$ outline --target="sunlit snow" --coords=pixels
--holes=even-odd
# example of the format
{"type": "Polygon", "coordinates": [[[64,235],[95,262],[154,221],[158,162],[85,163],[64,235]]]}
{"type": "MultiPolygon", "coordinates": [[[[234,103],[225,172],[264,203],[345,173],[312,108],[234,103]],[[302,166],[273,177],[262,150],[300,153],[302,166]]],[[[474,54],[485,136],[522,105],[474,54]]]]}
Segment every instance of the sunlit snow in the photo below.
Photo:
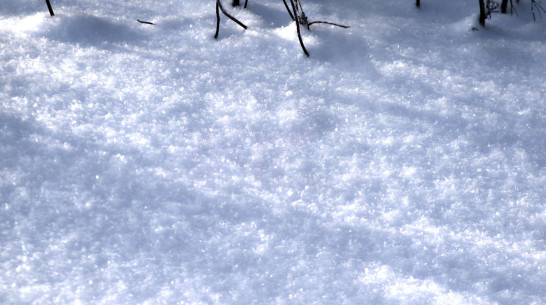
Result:
{"type": "Polygon", "coordinates": [[[546,18],[532,19],[528,0],[519,1],[517,15],[494,15],[483,29],[477,23],[478,1],[422,1],[419,9],[412,1],[306,0],[302,3],[310,20],[326,20],[350,25],[349,30],[320,23],[301,33],[311,56],[307,59],[299,46],[296,30],[281,1],[249,1],[247,9],[223,6],[250,27],[246,31],[223,16],[219,38],[215,41],[215,1],[139,1],[51,0],[56,16],[50,17],[44,1],[4,1],[0,8],[0,304],[537,304],[546,304],[546,102],[546,18]],[[149,21],[156,25],[140,24],[137,19],[149,21]]]}

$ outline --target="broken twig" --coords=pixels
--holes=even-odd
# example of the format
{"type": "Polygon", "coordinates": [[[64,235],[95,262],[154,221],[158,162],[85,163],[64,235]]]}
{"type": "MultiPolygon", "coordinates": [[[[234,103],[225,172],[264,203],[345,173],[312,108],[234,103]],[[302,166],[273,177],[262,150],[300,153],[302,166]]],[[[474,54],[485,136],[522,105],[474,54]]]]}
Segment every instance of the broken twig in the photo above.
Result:
{"type": "Polygon", "coordinates": [[[155,25],[154,23],[148,21],[144,21],[139,19],[137,19],[138,22],[142,24],[155,25]]]}

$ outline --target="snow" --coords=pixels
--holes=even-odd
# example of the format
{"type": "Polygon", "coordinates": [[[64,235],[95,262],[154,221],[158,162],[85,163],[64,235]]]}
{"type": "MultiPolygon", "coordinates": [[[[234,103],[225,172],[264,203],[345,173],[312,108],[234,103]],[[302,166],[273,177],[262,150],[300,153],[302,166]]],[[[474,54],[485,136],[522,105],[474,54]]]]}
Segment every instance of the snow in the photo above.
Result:
{"type": "Polygon", "coordinates": [[[302,54],[294,26],[280,1],[249,1],[248,9],[224,7],[249,27],[246,31],[223,16],[218,40],[213,38],[216,23],[214,1],[136,1],[52,0],[55,17],[50,17],[44,2],[12,1],[0,7],[0,304],[546,304],[546,212],[544,201],[546,197],[545,18],[533,22],[527,0],[518,5],[518,15],[494,15],[484,29],[477,25],[477,4],[472,1],[423,1],[418,10],[411,1],[305,0],[303,7],[311,20],[327,20],[351,25],[350,30],[317,23],[302,35],[311,56],[302,54]],[[154,26],[137,23],[136,19],[155,22],[154,26]]]}

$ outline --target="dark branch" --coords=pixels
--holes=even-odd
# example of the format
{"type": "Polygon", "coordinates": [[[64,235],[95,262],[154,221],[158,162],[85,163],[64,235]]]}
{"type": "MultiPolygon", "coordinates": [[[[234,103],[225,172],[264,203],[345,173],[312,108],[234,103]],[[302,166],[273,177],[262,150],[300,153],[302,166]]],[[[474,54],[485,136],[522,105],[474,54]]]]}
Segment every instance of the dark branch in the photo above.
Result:
{"type": "Polygon", "coordinates": [[[292,20],[294,21],[295,19],[291,11],[286,2],[286,0],[283,0],[283,2],[292,20]]]}
{"type": "Polygon", "coordinates": [[[533,17],[534,21],[536,21],[535,10],[536,7],[538,13],[541,18],[542,16],[542,12],[546,13],[546,10],[542,7],[540,3],[535,0],[532,0],[531,3],[531,10],[533,17]]]}
{"type": "Polygon", "coordinates": [[[310,56],[304,45],[301,35],[300,28],[300,21],[299,23],[300,17],[298,16],[298,12],[294,3],[293,0],[290,0],[293,11],[295,18],[297,30],[297,33],[300,44],[305,55],[308,57],[310,56]]]}
{"type": "Polygon", "coordinates": [[[485,5],[484,0],[479,0],[479,6],[480,10],[479,17],[479,22],[481,26],[485,26],[485,21],[487,17],[485,9],[485,5]]]}
{"type": "Polygon", "coordinates": [[[50,15],[50,16],[54,16],[54,13],[51,5],[49,0],[46,0],[46,2],[50,15]]]}
{"type": "Polygon", "coordinates": [[[223,14],[225,15],[233,21],[245,29],[247,29],[247,26],[245,25],[234,17],[230,15],[230,14],[225,11],[219,0],[217,0],[217,2],[219,5],[219,7],[223,14]]]}
{"type": "Polygon", "coordinates": [[[218,37],[220,21],[220,17],[219,10],[226,16],[233,21],[245,29],[248,27],[234,17],[227,13],[224,9],[220,1],[221,0],[217,0],[216,5],[216,6],[217,26],[216,31],[214,38],[216,38],[218,37]]]}
{"type": "Polygon", "coordinates": [[[326,21],[313,21],[308,24],[308,26],[309,28],[312,24],[321,23],[327,24],[340,27],[345,28],[350,28],[350,26],[338,24],[326,21]]]}
{"type": "Polygon", "coordinates": [[[145,21],[137,19],[138,22],[142,24],[155,25],[154,23],[147,21],[145,21]]]}
{"type": "Polygon", "coordinates": [[[219,6],[219,1],[217,0],[216,7],[216,15],[217,19],[216,32],[214,36],[215,39],[217,39],[219,32],[220,21],[219,6]]]}

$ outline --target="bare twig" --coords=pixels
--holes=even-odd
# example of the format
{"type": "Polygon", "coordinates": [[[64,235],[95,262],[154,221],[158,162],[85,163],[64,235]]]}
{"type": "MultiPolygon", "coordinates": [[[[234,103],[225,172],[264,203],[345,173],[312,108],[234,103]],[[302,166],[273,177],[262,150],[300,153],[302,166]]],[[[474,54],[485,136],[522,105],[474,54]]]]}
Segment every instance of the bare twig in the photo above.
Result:
{"type": "Polygon", "coordinates": [[[142,24],[155,25],[154,23],[148,21],[144,21],[139,19],[137,19],[138,22],[142,24]]]}
{"type": "Polygon", "coordinates": [[[286,0],[283,0],[283,2],[292,20],[295,21],[295,19],[291,11],[286,2],[286,0]]]}
{"type": "Polygon", "coordinates": [[[216,9],[217,25],[216,32],[214,37],[215,39],[217,38],[219,33],[220,17],[219,11],[220,11],[226,16],[233,21],[245,29],[248,27],[234,17],[227,13],[224,9],[220,1],[221,0],[217,0],[216,5],[216,9]]]}
{"type": "Polygon", "coordinates": [[[535,0],[532,0],[531,3],[531,10],[533,17],[534,21],[536,21],[535,10],[536,7],[538,14],[542,19],[542,14],[543,12],[546,13],[546,11],[542,6],[539,1],[535,0]]]}
{"type": "MultiPolygon", "coordinates": [[[[519,15],[518,12],[516,8],[513,4],[512,0],[510,0],[510,4],[511,10],[510,12],[512,15],[513,11],[516,15],[519,15]]],[[[517,3],[519,2],[518,0],[517,3]]]]}
{"type": "Polygon", "coordinates": [[[54,16],[54,13],[51,5],[49,0],[46,0],[46,2],[50,15],[50,16],[54,16]]]}
{"type": "MultiPolygon", "coordinates": [[[[297,33],[300,44],[305,55],[309,57],[310,56],[304,45],[301,35],[300,28],[300,16],[298,16],[297,6],[295,5],[293,0],[290,0],[293,11],[295,18],[297,30],[297,33]]],[[[299,0],[294,0],[297,1],[299,0]]]]}
{"type": "Polygon", "coordinates": [[[308,24],[308,26],[312,26],[310,25],[317,23],[322,23],[331,25],[340,27],[345,28],[350,28],[350,26],[344,25],[339,24],[326,21],[313,21],[308,24]]]}

